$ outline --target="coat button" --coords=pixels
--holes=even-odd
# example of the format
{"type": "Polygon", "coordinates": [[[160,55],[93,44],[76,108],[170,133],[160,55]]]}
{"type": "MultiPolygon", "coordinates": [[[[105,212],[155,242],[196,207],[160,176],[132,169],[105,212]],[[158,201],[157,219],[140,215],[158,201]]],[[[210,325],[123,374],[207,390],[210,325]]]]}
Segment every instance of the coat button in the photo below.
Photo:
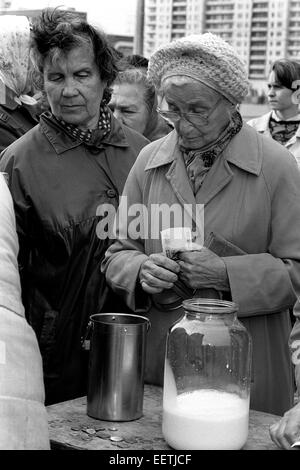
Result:
{"type": "Polygon", "coordinates": [[[106,192],[106,193],[109,198],[113,198],[116,197],[116,191],[112,189],[108,189],[106,192]]]}

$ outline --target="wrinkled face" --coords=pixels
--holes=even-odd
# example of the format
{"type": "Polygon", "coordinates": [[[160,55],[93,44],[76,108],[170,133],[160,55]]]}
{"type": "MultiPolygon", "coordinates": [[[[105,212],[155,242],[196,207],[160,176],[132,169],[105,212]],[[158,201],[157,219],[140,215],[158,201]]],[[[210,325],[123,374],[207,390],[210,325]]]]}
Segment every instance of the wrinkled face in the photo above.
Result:
{"type": "Polygon", "coordinates": [[[295,104],[291,100],[292,95],[294,91],[281,85],[277,79],[274,71],[272,71],[269,77],[268,82],[268,99],[271,109],[280,111],[284,111],[289,109],[295,107],[295,104]]]}
{"type": "Polygon", "coordinates": [[[150,117],[151,113],[144,100],[144,91],[141,85],[124,83],[120,84],[114,84],[112,87],[113,90],[109,106],[113,112],[114,116],[121,122],[131,128],[142,134],[144,133],[150,117]]]}
{"type": "Polygon", "coordinates": [[[92,47],[87,44],[76,47],[66,54],[60,53],[57,58],[53,60],[47,58],[44,65],[44,86],[51,109],[55,117],[62,119],[66,122],[76,125],[80,128],[84,129],[97,127],[99,118],[99,109],[106,83],[101,80],[97,66],[95,62],[92,47]]]}
{"type": "Polygon", "coordinates": [[[182,116],[174,125],[179,137],[179,144],[188,149],[199,149],[214,142],[228,124],[230,120],[231,114],[235,106],[224,97],[214,90],[201,83],[182,76],[176,76],[165,79],[162,86],[163,100],[169,111],[174,111],[179,113],[189,113],[198,114],[204,116],[208,116],[207,119],[196,119],[196,125],[194,118],[190,120],[182,116]]]}

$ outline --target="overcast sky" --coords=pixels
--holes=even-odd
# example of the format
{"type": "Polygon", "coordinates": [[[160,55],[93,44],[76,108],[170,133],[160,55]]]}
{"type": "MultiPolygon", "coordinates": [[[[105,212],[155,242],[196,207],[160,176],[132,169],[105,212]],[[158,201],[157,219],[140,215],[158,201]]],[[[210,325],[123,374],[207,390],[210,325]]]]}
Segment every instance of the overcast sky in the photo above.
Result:
{"type": "Polygon", "coordinates": [[[86,11],[88,15],[88,21],[103,28],[105,32],[119,34],[134,34],[135,14],[137,0],[53,0],[25,0],[12,0],[12,8],[22,7],[23,8],[40,8],[60,6],[66,6],[73,7],[81,11],[86,11]]]}

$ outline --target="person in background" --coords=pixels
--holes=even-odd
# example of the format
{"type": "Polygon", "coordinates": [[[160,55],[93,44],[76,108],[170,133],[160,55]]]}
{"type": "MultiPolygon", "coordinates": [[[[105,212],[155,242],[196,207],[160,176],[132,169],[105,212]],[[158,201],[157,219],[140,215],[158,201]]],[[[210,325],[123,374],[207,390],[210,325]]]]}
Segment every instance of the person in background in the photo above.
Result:
{"type": "Polygon", "coordinates": [[[287,59],[279,59],[273,63],[268,81],[268,100],[271,111],[260,117],[249,120],[248,124],[253,127],[260,133],[274,139],[277,142],[285,146],[295,157],[300,167],[300,115],[299,110],[300,94],[297,90],[300,84],[300,62],[287,59]]]}
{"type": "Polygon", "coordinates": [[[295,159],[283,146],[261,135],[243,121],[237,107],[248,93],[248,81],[244,65],[232,47],[216,35],[205,33],[175,40],[155,51],[149,59],[148,79],[161,93],[168,108],[160,111],[161,115],[173,122],[174,130],[165,137],[146,146],[139,155],[128,177],[124,189],[116,225],[116,241],[107,249],[102,269],[111,288],[124,299],[131,310],[148,315],[151,325],[147,340],[145,381],[160,386],[163,382],[166,337],[169,329],[183,314],[182,303],[182,284],[191,296],[230,299],[239,306],[238,318],[248,328],[253,344],[250,404],[252,409],[281,415],[293,405],[294,388],[292,363],[288,343],[291,327],[289,312],[300,293],[300,177],[295,159]],[[167,257],[163,249],[160,233],[164,228],[188,225],[195,236],[193,242],[204,247],[197,251],[181,250],[176,260],[167,257]],[[125,201],[128,208],[143,207],[143,214],[128,213],[126,218],[125,201]],[[198,207],[204,207],[204,227],[197,216],[198,207]]]}
{"type": "Polygon", "coordinates": [[[297,444],[297,448],[300,448],[300,304],[298,300],[295,305],[294,312],[296,319],[289,340],[289,344],[292,355],[292,359],[295,369],[295,380],[297,391],[297,396],[295,405],[285,413],[283,417],[270,427],[270,434],[272,439],[278,446],[287,450],[291,449],[293,444],[297,444]]]}
{"type": "MultiPolygon", "coordinates": [[[[300,84],[300,62],[287,59],[279,59],[273,63],[268,81],[268,100],[271,111],[260,117],[248,121],[248,124],[255,128],[258,132],[271,138],[283,145],[293,154],[300,169],[300,115],[299,111],[300,91],[297,91],[300,84]]],[[[295,322],[292,309],[290,309],[290,315],[292,324],[295,322]]]]}
{"type": "Polygon", "coordinates": [[[146,74],[147,73],[148,63],[149,62],[147,58],[138,54],[131,54],[133,55],[128,55],[123,57],[123,58],[119,63],[120,69],[123,70],[130,68],[135,68],[139,69],[145,73],[146,74]]]}
{"type": "Polygon", "coordinates": [[[75,13],[58,9],[47,9],[36,19],[32,26],[33,56],[51,111],[42,114],[38,125],[7,148],[1,155],[0,169],[9,174],[9,185],[14,202],[20,248],[19,261],[23,295],[26,317],[36,333],[43,358],[46,404],[59,402],[85,395],[87,390],[88,354],[81,346],[90,315],[113,308],[122,308],[120,299],[117,305],[111,306],[116,296],[111,296],[103,275],[100,271],[100,265],[110,241],[105,229],[100,227],[102,206],[116,207],[129,171],[139,152],[149,141],[135,131],[121,125],[114,117],[107,106],[110,86],[117,74],[116,60],[104,34],[94,28],[75,13]]]}
{"type": "Polygon", "coordinates": [[[0,151],[1,151],[37,124],[38,120],[39,109],[36,100],[28,94],[32,91],[32,78],[31,73],[32,69],[30,57],[30,27],[28,18],[24,16],[2,15],[0,18],[0,151]]]}
{"type": "Polygon", "coordinates": [[[21,296],[21,289],[17,258],[19,248],[16,227],[12,198],[3,175],[0,173],[0,215],[1,219],[0,230],[0,450],[46,450],[50,448],[49,442],[47,413],[44,404],[45,397],[42,367],[42,361],[36,337],[33,330],[26,321],[21,296]]]}
{"type": "Polygon", "coordinates": [[[294,448],[300,448],[300,400],[294,406],[284,413],[284,416],[275,423],[271,425],[269,430],[271,438],[277,446],[286,450],[292,449],[294,444],[294,448]]]}
{"type": "Polygon", "coordinates": [[[283,417],[277,422],[270,426],[270,436],[277,446],[286,450],[290,450],[292,445],[296,443],[298,448],[300,448],[300,402],[293,407],[285,413],[283,417]]]}
{"type": "Polygon", "coordinates": [[[117,77],[112,86],[112,94],[109,106],[116,118],[125,125],[133,129],[142,134],[151,141],[157,140],[170,132],[174,128],[157,113],[157,98],[154,86],[148,82],[145,72],[135,67],[132,68],[128,68],[120,72],[117,77]]]}

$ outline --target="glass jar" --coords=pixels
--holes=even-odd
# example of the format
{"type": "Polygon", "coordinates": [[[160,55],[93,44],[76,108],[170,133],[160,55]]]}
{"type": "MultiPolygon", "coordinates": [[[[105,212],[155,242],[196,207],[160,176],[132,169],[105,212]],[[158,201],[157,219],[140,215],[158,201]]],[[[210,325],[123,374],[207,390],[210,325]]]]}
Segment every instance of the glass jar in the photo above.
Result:
{"type": "Polygon", "coordinates": [[[232,302],[210,299],[194,298],[183,301],[184,316],[170,328],[167,339],[164,377],[162,430],[165,439],[172,448],[182,450],[228,450],[241,449],[246,442],[248,434],[251,371],[251,339],[247,330],[237,319],[238,306],[232,302]]]}

